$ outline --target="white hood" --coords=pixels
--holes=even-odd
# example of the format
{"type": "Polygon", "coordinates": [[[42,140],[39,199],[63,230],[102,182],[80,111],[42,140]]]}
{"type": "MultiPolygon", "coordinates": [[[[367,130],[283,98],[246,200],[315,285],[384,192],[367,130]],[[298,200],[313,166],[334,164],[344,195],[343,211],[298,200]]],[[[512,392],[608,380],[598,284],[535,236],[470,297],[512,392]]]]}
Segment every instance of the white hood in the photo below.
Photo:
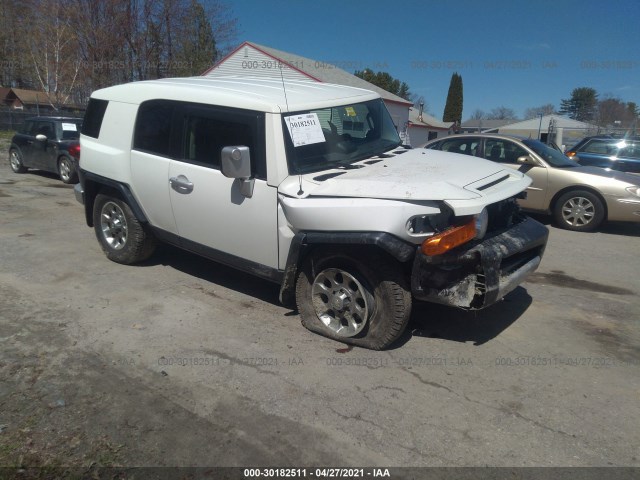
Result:
{"type": "Polygon", "coordinates": [[[416,149],[370,164],[365,163],[377,159],[376,157],[358,162],[359,168],[343,170],[333,169],[300,176],[289,176],[279,187],[280,193],[292,197],[303,198],[309,196],[370,198],[419,201],[430,200],[440,200],[453,205],[462,201],[495,196],[495,201],[514,195],[524,190],[532,181],[520,172],[476,157],[424,149],[416,149]],[[338,176],[322,180],[322,176],[339,172],[338,176]]]}

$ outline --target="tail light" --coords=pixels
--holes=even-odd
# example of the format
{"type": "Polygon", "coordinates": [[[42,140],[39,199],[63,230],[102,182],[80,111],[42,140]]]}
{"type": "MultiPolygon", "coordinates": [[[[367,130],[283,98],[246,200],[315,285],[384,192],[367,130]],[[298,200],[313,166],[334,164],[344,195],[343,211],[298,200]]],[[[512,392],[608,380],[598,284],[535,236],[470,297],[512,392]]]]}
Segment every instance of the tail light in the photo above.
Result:
{"type": "Polygon", "coordinates": [[[573,151],[569,151],[565,153],[566,156],[570,158],[574,157],[576,154],[577,153],[573,151]]]}
{"type": "Polygon", "coordinates": [[[80,146],[78,143],[77,145],[73,145],[68,148],[68,151],[70,155],[77,159],[80,159],[80,146]]]}

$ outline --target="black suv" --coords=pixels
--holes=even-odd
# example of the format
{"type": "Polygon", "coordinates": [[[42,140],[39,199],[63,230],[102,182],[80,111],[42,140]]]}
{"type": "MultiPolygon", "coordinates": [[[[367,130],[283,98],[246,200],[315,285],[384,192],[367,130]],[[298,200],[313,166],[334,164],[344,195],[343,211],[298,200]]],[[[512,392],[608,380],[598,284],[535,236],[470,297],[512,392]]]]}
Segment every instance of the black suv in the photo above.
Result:
{"type": "Polygon", "coordinates": [[[584,166],[594,166],[614,170],[638,174],[640,174],[640,137],[636,136],[626,138],[609,135],[599,135],[597,136],[586,137],[565,153],[569,157],[584,166]]]}
{"type": "Polygon", "coordinates": [[[81,118],[55,117],[33,117],[26,120],[19,132],[13,137],[10,147],[10,164],[13,171],[17,173],[24,173],[29,168],[33,168],[57,173],[64,183],[78,183],[77,173],[80,150],[79,138],[82,122],[81,118]]]}

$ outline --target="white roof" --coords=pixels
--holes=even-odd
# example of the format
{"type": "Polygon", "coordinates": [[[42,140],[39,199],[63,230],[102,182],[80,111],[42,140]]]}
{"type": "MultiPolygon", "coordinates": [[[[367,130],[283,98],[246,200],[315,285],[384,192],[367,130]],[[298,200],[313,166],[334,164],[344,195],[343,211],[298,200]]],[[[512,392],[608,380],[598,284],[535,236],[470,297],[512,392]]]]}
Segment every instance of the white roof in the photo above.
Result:
{"type": "Polygon", "coordinates": [[[550,121],[554,120],[556,128],[577,129],[587,129],[594,126],[577,120],[570,119],[569,117],[551,114],[553,115],[544,115],[542,118],[538,117],[514,123],[501,125],[499,130],[536,130],[540,127],[546,131],[549,126],[550,121]]]}
{"type": "Polygon", "coordinates": [[[304,81],[284,80],[273,78],[230,77],[198,77],[162,79],[129,83],[95,91],[91,98],[119,101],[127,103],[139,104],[147,100],[158,99],[175,100],[224,106],[260,111],[277,113],[291,111],[298,111],[335,105],[359,102],[380,98],[378,94],[368,90],[340,85],[304,81]]]}

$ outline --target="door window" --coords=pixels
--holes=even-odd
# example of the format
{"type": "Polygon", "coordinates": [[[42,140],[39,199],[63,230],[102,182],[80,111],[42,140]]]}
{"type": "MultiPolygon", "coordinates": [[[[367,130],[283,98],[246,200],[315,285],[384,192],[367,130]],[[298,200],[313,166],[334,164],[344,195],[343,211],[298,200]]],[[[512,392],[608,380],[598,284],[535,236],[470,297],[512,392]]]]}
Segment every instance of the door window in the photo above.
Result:
{"type": "Polygon", "coordinates": [[[264,115],[258,112],[243,111],[196,105],[186,105],[181,115],[182,129],[182,144],[177,158],[182,161],[216,169],[220,169],[222,148],[229,146],[249,146],[252,169],[252,176],[262,179],[266,179],[266,164],[264,130],[264,115]]]}
{"type": "Polygon", "coordinates": [[[526,150],[518,145],[510,141],[489,138],[485,140],[484,157],[487,159],[495,162],[515,164],[517,163],[517,158],[527,155],[526,150]]]}
{"type": "Polygon", "coordinates": [[[479,143],[479,139],[475,138],[454,138],[449,140],[444,140],[441,144],[441,150],[447,152],[453,153],[464,154],[474,156],[477,154],[477,150],[479,143]]]}

